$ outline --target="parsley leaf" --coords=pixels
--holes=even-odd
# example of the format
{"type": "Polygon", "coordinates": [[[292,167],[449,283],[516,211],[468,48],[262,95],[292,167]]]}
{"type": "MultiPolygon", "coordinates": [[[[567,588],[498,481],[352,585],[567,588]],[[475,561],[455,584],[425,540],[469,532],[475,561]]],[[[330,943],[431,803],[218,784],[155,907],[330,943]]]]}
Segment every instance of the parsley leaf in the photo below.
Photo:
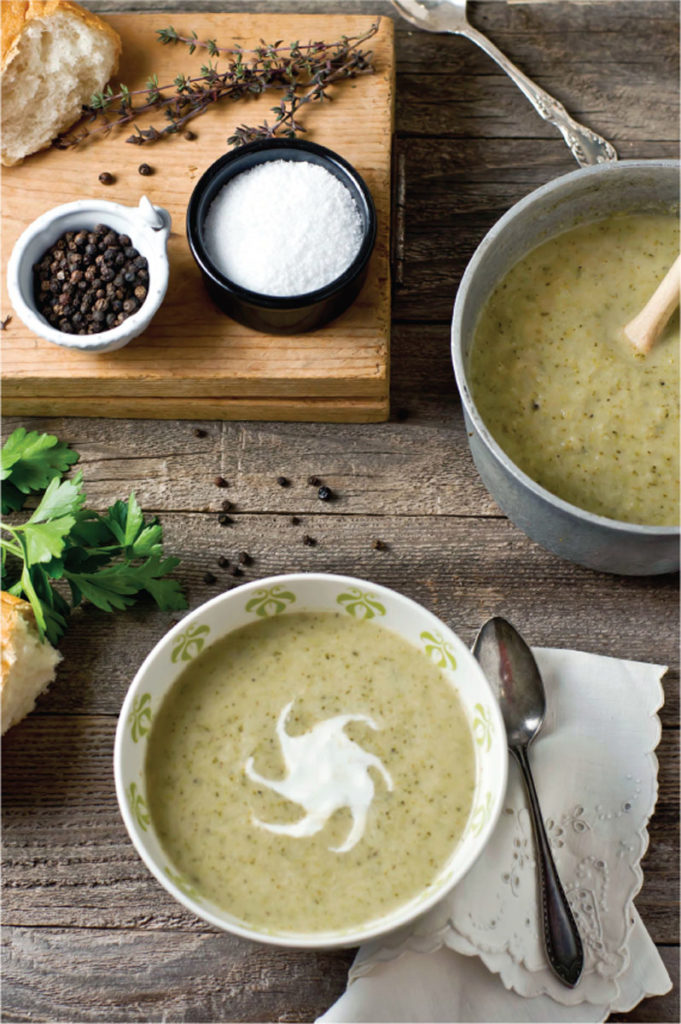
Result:
{"type": "Polygon", "coordinates": [[[103,514],[83,507],[86,499],[80,471],[71,480],[60,477],[80,456],[54,436],[19,429],[13,433],[2,450],[3,512],[21,510],[26,493],[45,490],[36,508],[22,524],[0,522],[2,584],[17,596],[25,595],[33,607],[39,632],[54,644],[66,630],[71,609],[85,599],[106,612],[128,608],[141,594],[148,593],[163,610],[186,609],[186,600],[177,581],[163,578],[180,564],[177,558],[163,558],[162,527],[156,517],[147,522],[133,492],[126,501],[117,501],[103,514]],[[71,604],[65,599],[57,581],[63,581],[70,588],[71,604]]]}
{"type": "MultiPolygon", "coordinates": [[[[52,519],[66,516],[79,510],[84,503],[86,497],[82,489],[82,472],[78,472],[72,480],[59,481],[56,477],[51,481],[40,502],[28,520],[29,523],[45,523],[52,519]]],[[[71,515],[72,525],[75,525],[75,518],[71,515]]]]}
{"type": "Polygon", "coordinates": [[[75,587],[77,592],[104,611],[121,610],[135,602],[133,597],[143,591],[147,591],[164,611],[178,608],[177,601],[183,598],[177,581],[160,579],[167,573],[176,567],[179,562],[178,558],[169,558],[162,560],[155,555],[140,564],[115,564],[103,567],[94,573],[78,573],[64,572],[65,578],[75,587]]]}
{"type": "Polygon", "coordinates": [[[22,536],[25,546],[25,554],[27,562],[31,565],[35,563],[47,562],[61,555],[65,545],[65,540],[75,521],[73,517],[68,515],[53,520],[47,523],[27,523],[22,529],[22,536]]]}
{"type": "Polygon", "coordinates": [[[0,479],[4,482],[2,500],[2,515],[21,509],[25,500],[25,496],[33,492],[40,491],[47,487],[51,480],[62,475],[79,458],[79,454],[54,435],[33,431],[27,432],[25,428],[18,428],[8,439],[0,454],[0,479]]]}
{"type": "Polygon", "coordinates": [[[20,492],[8,479],[2,483],[2,514],[5,515],[13,511],[18,511],[23,507],[25,500],[25,495],[20,492]]]}

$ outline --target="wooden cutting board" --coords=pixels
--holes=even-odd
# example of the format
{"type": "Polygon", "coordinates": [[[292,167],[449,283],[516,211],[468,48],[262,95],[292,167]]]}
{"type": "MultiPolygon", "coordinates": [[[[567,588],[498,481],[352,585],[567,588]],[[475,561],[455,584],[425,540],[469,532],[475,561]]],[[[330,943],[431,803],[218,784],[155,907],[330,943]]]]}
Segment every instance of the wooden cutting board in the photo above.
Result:
{"type": "MultiPolygon", "coordinates": [[[[62,349],[34,335],[15,314],[1,337],[4,410],[6,414],[106,416],[110,417],[378,421],[388,417],[390,306],[389,246],[390,226],[390,155],[393,124],[394,60],[392,20],[383,17],[377,35],[364,46],[373,50],[376,73],[334,85],[331,102],[306,106],[300,114],[309,139],[336,150],[359,170],[372,192],[378,215],[378,235],[366,284],[354,305],[335,321],[317,331],[292,337],[268,336],[243,327],[221,313],[209,299],[186,242],[184,221],[189,197],[202,172],[227,149],[226,140],[236,125],[261,123],[279,97],[275,91],[253,100],[219,104],[191,124],[198,137],[192,142],[179,135],[144,148],[124,143],[131,126],[68,151],[46,150],[3,172],[2,315],[13,312],[6,296],[5,271],[13,244],[29,222],[55,205],[90,196],[136,206],[143,194],[170,211],[174,223],[169,243],[170,281],[167,297],[148,330],[119,352],[95,355],[62,349]],[[116,176],[113,186],[103,186],[97,178],[103,170],[116,176]],[[137,169],[142,161],[154,167],[153,176],[141,177],[137,169]]],[[[173,14],[176,31],[247,48],[264,41],[331,41],[364,33],[375,19],[351,15],[217,14],[173,14]]],[[[172,81],[179,72],[194,74],[207,58],[204,50],[190,56],[185,46],[161,46],[155,33],[170,21],[164,14],[124,14],[107,18],[122,37],[123,51],[117,81],[139,89],[154,72],[162,83],[172,81]]]]}

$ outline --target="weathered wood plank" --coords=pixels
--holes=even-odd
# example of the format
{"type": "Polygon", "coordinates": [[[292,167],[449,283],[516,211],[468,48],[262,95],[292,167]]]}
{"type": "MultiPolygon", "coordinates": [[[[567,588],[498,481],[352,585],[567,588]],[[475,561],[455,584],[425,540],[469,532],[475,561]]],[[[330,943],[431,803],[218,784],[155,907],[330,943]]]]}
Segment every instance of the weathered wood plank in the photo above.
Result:
{"type": "MultiPolygon", "coordinates": [[[[457,60],[443,60],[444,67],[432,74],[400,72],[396,130],[402,135],[501,138],[519,138],[530,152],[538,139],[559,140],[558,129],[540,118],[510,79],[488,59],[486,67],[479,67],[484,56],[466,40],[447,41],[449,47],[468,48],[457,60]]],[[[562,63],[557,70],[547,54],[533,72],[533,61],[521,61],[509,46],[504,46],[510,56],[514,56],[536,83],[561,102],[575,119],[607,138],[618,148],[619,144],[640,140],[639,148],[649,155],[651,141],[675,140],[677,134],[671,113],[678,110],[678,61],[651,53],[647,62],[639,60],[628,65],[625,73],[613,77],[611,63],[597,68],[579,65],[567,71],[562,63]],[[644,85],[650,78],[654,62],[662,73],[659,88],[660,106],[651,107],[649,94],[644,85]],[[627,109],[626,122],[620,117],[622,108],[627,109]]],[[[435,51],[426,58],[431,67],[439,65],[438,55],[435,51]]],[[[572,158],[562,142],[568,160],[572,158]]]]}
{"type": "MultiPolygon", "coordinates": [[[[352,953],[343,951],[321,954],[268,951],[225,935],[197,934],[189,936],[172,932],[137,932],[9,928],[4,933],[5,971],[4,1019],[8,1021],[79,1020],[110,1022],[139,1020],[150,1021],[312,1021],[343,993],[352,953]],[[283,1005],[300,1007],[297,1012],[281,1011],[283,1005]]],[[[642,1002],[631,1014],[612,1016],[611,1021],[656,1022],[678,1020],[678,948],[666,946],[659,950],[676,987],[669,997],[642,1002]]]]}
{"type": "Polygon", "coordinates": [[[114,930],[5,928],[3,943],[5,964],[3,1020],[8,1021],[142,1021],[309,1021],[321,1013],[342,993],[352,953],[297,953],[284,950],[272,951],[225,934],[189,934],[177,931],[145,933],[114,930]],[[283,1006],[296,1007],[296,1012],[282,1011],[283,1006]]]}
{"type": "MultiPolygon", "coordinates": [[[[324,571],[353,574],[396,589],[429,607],[471,644],[481,623],[492,614],[503,614],[517,625],[533,645],[583,649],[606,655],[669,664],[672,668],[664,683],[668,701],[662,715],[667,724],[676,724],[678,712],[676,577],[630,578],[603,575],[562,562],[533,544],[504,518],[476,518],[409,516],[302,515],[300,525],[292,526],[289,516],[273,514],[248,515],[232,513],[235,524],[222,528],[214,515],[163,515],[167,551],[183,558],[177,574],[186,590],[191,608],[238,583],[290,571],[324,571]],[[216,564],[220,554],[234,562],[240,551],[248,551],[255,561],[238,579],[216,564]],[[371,544],[377,537],[389,545],[388,551],[376,551],[371,544]],[[314,548],[302,543],[305,534],[317,540],[314,548]],[[217,577],[212,585],[203,582],[206,571],[217,577]]],[[[88,605],[76,612],[61,645],[64,658],[55,683],[39,703],[39,714],[117,714],[127,687],[145,656],[171,625],[173,617],[144,604],[121,615],[108,615],[88,605]]]]}
{"type": "MultiPolygon", "coordinates": [[[[377,427],[82,421],[75,419],[8,420],[58,433],[82,451],[88,494],[98,508],[135,488],[146,508],[160,511],[169,549],[184,558],[179,571],[192,607],[238,580],[216,567],[217,555],[247,550],[257,559],[243,579],[297,569],[351,572],[395,587],[433,608],[470,643],[481,620],[495,612],[508,615],[535,644],[576,647],[613,655],[678,664],[677,580],[612,578],[564,564],[534,545],[500,515],[472,467],[449,361],[449,321],[457,283],[477,243],[502,212],[533,188],[575,166],[566,148],[487,58],[465,40],[416,32],[397,19],[398,131],[394,184],[404,235],[397,238],[392,380],[393,422],[377,427]],[[338,492],[337,502],[321,506],[306,478],[314,472],[338,492]],[[235,502],[233,527],[219,528],[215,515],[225,497],[235,502]],[[389,543],[390,550],[377,553],[370,544],[377,536],[389,543]],[[216,472],[229,477],[227,491],[211,483],[216,472]],[[314,549],[302,545],[303,532],[318,539],[314,549]],[[291,478],[289,489],[275,485],[279,473],[291,478]],[[203,582],[206,570],[218,576],[214,586],[203,582]]],[[[64,662],[54,685],[34,714],[4,741],[5,885],[4,1020],[312,1020],[343,990],[350,953],[316,955],[264,949],[215,932],[180,908],[150,877],[127,841],[115,804],[110,763],[114,723],[125,689],[143,657],[170,625],[170,617],[146,606],[115,617],[87,607],[76,615],[63,644],[64,662]]],[[[678,7],[675,1],[610,3],[470,4],[470,19],[582,120],[615,139],[621,156],[677,156],[678,7]]],[[[660,752],[660,803],[653,819],[640,910],[664,958],[678,987],[678,670],[665,677],[664,737],[660,752]]],[[[88,0],[98,10],[155,9],[164,25],[174,10],[224,10],[224,0],[88,0]]],[[[678,989],[613,1020],[678,1021],[678,989]]],[[[386,1],[358,4],[353,0],[305,0],[306,11],[392,12],[386,1]]],[[[271,11],[271,0],[232,0],[230,10],[271,11]]],[[[277,10],[301,10],[300,0],[277,0],[277,10]]]]}
{"type": "MultiPolygon", "coordinates": [[[[7,734],[3,748],[4,924],[16,926],[161,929],[215,931],[173,900],[144,867],[127,837],[116,805],[112,767],[112,755],[116,719],[112,716],[53,717],[37,715],[25,720],[7,734]]],[[[677,942],[678,864],[673,833],[677,806],[679,757],[677,729],[664,731],[659,749],[661,766],[658,803],[650,828],[651,843],[644,864],[644,885],[636,904],[655,942],[677,942]]]]}
{"type": "MultiPolygon", "coordinates": [[[[396,194],[400,196],[401,218],[401,237],[394,247],[400,255],[395,272],[394,318],[398,320],[439,320],[449,323],[459,281],[472,255],[486,233],[513,204],[541,185],[576,168],[565,146],[559,140],[537,140],[528,148],[528,141],[480,138],[454,139],[409,139],[396,140],[396,194]]],[[[678,144],[670,142],[625,146],[621,156],[674,158],[678,157],[678,144]]]]}
{"type": "MultiPolygon", "coordinates": [[[[55,433],[79,450],[88,499],[96,507],[103,507],[132,487],[145,509],[217,512],[227,497],[238,511],[312,513],[321,511],[316,488],[306,484],[309,475],[318,475],[338,496],[323,509],[332,513],[401,514],[423,513],[477,515],[500,514],[478,478],[471,459],[448,357],[448,333],[446,329],[424,336],[437,351],[435,374],[446,390],[445,400],[428,404],[415,386],[404,399],[410,411],[407,423],[346,425],[341,433],[334,424],[260,424],[124,420],[118,421],[38,418],[8,418],[3,426],[8,433],[18,424],[55,433]],[[229,480],[229,489],[217,488],[213,482],[217,473],[229,480]],[[275,481],[282,473],[292,484],[282,489],[275,481]],[[194,437],[196,427],[207,432],[205,437],[194,437]]],[[[429,373],[427,358],[422,364],[423,374],[429,373]]]]}

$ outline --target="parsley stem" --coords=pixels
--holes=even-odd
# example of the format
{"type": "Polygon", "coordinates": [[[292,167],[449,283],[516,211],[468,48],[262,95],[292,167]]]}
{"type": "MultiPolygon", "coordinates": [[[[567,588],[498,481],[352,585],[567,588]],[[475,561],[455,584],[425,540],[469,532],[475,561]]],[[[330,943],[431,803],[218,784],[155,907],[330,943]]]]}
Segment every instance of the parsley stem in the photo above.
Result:
{"type": "Polygon", "coordinates": [[[0,521],[0,529],[10,534],[16,543],[14,544],[3,538],[0,539],[0,544],[8,551],[20,558],[24,559],[24,551],[20,543],[18,534],[16,532],[20,527],[13,528],[6,524],[0,521]]]}
{"type": "Polygon", "coordinates": [[[19,558],[23,558],[23,552],[19,545],[15,545],[10,542],[6,540],[1,540],[0,544],[5,550],[19,558]]]}

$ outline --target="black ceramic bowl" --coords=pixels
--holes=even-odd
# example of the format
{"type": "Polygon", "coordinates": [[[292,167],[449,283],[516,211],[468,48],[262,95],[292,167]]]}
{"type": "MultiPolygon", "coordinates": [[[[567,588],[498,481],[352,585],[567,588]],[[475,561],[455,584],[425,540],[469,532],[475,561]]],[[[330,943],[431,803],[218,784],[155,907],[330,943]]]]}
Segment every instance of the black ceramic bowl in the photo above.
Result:
{"type": "Polygon", "coordinates": [[[220,308],[236,320],[259,331],[278,334],[291,334],[315,329],[336,317],[348,307],[359,293],[366,276],[369,260],[375,241],[377,223],[375,209],[369,189],[357,171],[339,155],[322,146],[307,141],[270,139],[252,143],[230,152],[211,165],[198,182],[191,196],[187,213],[187,236],[191,251],[202,273],[209,293],[220,308]],[[363,225],[363,239],[357,256],[343,274],[322,288],[296,296],[272,296],[251,291],[233,282],[218,270],[208,255],[204,242],[204,225],[209,208],[220,190],[235,176],[267,161],[282,160],[308,162],[322,166],[348,188],[357,206],[363,225]]]}

